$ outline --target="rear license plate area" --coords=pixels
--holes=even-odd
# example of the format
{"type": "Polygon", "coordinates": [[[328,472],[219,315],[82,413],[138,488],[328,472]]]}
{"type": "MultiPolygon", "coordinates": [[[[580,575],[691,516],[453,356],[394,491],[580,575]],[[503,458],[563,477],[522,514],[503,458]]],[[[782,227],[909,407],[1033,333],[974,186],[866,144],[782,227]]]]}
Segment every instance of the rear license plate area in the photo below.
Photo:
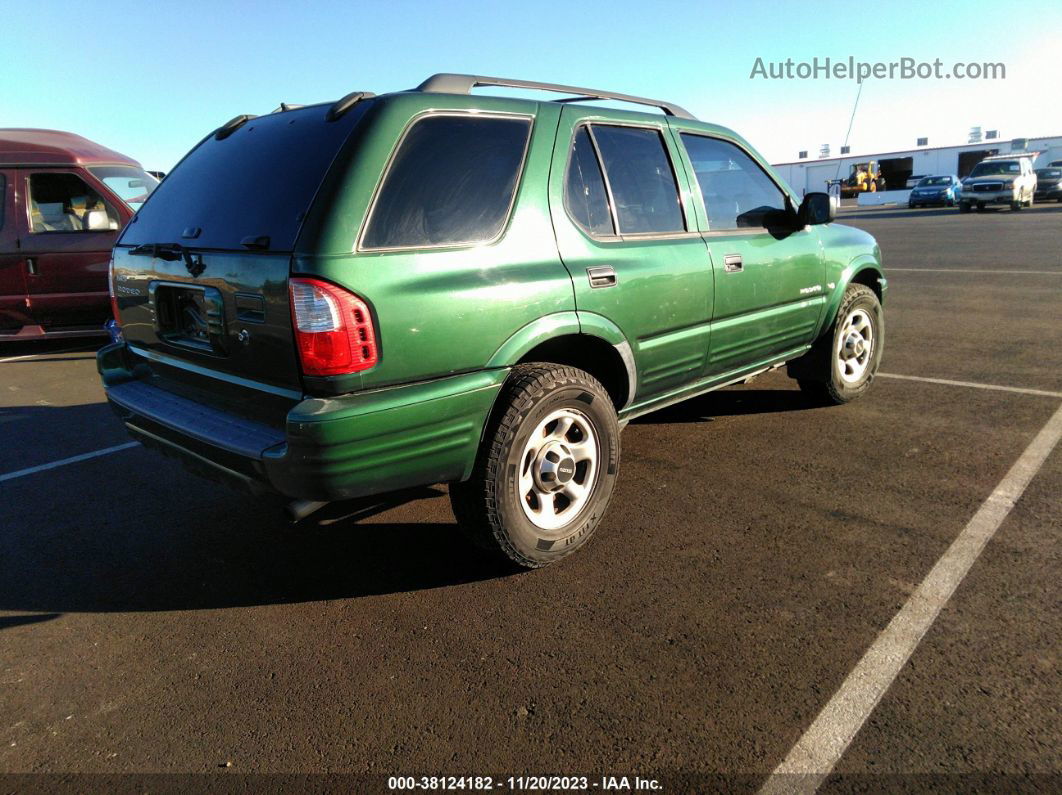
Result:
{"type": "Polygon", "coordinates": [[[173,345],[219,355],[224,355],[224,303],[220,291],[212,287],[154,283],[149,289],[152,305],[155,311],[156,331],[160,339],[173,345]]]}

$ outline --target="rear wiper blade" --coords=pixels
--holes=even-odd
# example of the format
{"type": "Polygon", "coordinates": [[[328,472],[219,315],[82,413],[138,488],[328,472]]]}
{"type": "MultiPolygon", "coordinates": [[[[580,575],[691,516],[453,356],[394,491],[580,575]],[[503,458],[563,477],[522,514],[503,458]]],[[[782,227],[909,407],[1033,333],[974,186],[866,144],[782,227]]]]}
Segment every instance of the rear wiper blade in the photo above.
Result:
{"type": "Polygon", "coordinates": [[[184,251],[183,247],[177,243],[150,243],[138,245],[130,251],[130,255],[137,256],[147,256],[168,261],[175,261],[182,258],[184,251]]]}
{"type": "Polygon", "coordinates": [[[130,251],[130,255],[148,256],[166,261],[174,261],[183,260],[189,272],[195,277],[201,275],[205,268],[202,254],[193,254],[191,250],[177,243],[165,244],[151,243],[137,246],[130,251]]]}

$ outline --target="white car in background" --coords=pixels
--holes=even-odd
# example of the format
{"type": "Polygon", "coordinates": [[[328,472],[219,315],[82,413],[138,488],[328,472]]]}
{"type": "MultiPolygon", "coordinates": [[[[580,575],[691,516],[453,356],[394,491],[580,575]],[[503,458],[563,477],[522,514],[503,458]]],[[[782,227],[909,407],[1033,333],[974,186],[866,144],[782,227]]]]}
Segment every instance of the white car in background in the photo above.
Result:
{"type": "Polygon", "coordinates": [[[1032,163],[1036,154],[999,155],[986,158],[976,165],[968,176],[961,181],[959,197],[959,212],[968,213],[975,205],[979,211],[991,204],[1008,204],[1012,210],[1019,210],[1026,206],[1032,206],[1037,183],[1037,179],[1032,163]]]}

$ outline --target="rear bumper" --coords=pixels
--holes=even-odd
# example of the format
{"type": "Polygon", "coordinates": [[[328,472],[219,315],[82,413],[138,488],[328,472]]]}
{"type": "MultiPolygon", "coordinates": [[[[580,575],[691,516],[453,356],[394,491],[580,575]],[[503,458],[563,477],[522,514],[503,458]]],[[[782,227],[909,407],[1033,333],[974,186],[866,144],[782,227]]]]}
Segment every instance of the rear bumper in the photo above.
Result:
{"type": "Polygon", "coordinates": [[[426,382],[328,398],[307,398],[294,404],[281,427],[268,426],[167,392],[144,381],[144,369],[121,343],[103,348],[98,355],[98,365],[110,403],[135,438],[181,459],[191,470],[258,493],[277,493],[293,499],[338,500],[469,477],[486,420],[508,371],[501,369],[458,375],[426,382]]]}

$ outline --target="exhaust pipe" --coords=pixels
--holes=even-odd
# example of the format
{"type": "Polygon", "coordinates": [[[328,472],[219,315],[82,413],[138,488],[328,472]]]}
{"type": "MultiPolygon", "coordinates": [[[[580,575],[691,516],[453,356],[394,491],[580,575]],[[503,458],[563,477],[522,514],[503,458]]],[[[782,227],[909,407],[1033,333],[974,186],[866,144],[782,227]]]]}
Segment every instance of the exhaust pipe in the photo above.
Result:
{"type": "Polygon", "coordinates": [[[293,522],[299,522],[329,503],[322,501],[300,500],[296,500],[289,503],[286,507],[287,513],[293,522]]]}

